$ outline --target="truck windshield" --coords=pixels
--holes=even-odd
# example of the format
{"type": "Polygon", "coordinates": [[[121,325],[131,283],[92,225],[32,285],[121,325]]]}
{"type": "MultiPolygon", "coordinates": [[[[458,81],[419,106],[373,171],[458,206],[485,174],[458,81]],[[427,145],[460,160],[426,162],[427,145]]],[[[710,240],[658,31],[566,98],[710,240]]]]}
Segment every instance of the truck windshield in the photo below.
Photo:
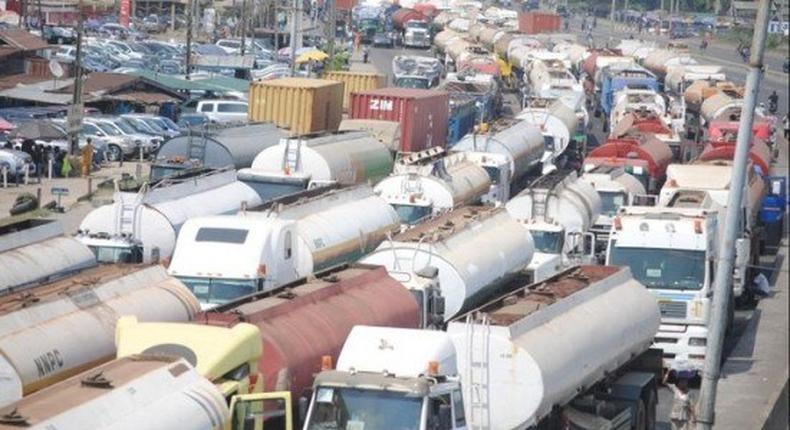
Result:
{"type": "Polygon", "coordinates": [[[395,86],[403,88],[428,89],[429,88],[430,80],[426,79],[414,77],[405,77],[401,78],[397,78],[395,81],[395,86]]]}
{"type": "Polygon", "coordinates": [[[142,255],[139,247],[126,247],[104,246],[88,246],[96,256],[96,258],[99,263],[109,263],[113,264],[118,263],[138,263],[142,262],[142,255]]]}
{"type": "Polygon", "coordinates": [[[316,393],[314,405],[306,427],[307,430],[338,430],[355,429],[376,430],[419,430],[420,422],[423,398],[419,397],[410,397],[404,392],[363,390],[351,388],[339,388],[319,387],[316,393]]]}
{"type": "Polygon", "coordinates": [[[207,278],[185,277],[178,277],[179,280],[184,283],[201,303],[218,305],[227,303],[236,299],[256,292],[257,280],[241,280],[227,279],[207,278]]]}
{"type": "Polygon", "coordinates": [[[611,251],[609,264],[616,266],[626,266],[630,268],[634,277],[648,288],[655,289],[690,290],[698,290],[703,287],[705,276],[705,252],[694,250],[678,250],[647,248],[623,247],[614,245],[611,251]]]}
{"type": "Polygon", "coordinates": [[[564,236],[562,232],[552,232],[540,230],[530,230],[536,251],[538,252],[550,254],[561,254],[564,240],[564,236]]]}
{"type": "Polygon", "coordinates": [[[613,216],[616,214],[620,207],[624,205],[627,201],[626,194],[622,192],[616,192],[598,191],[601,200],[602,206],[601,213],[608,216],[613,216]]]}
{"type": "Polygon", "coordinates": [[[430,206],[422,206],[399,204],[390,205],[394,208],[402,223],[412,225],[419,223],[423,219],[431,215],[432,210],[430,206]]]}

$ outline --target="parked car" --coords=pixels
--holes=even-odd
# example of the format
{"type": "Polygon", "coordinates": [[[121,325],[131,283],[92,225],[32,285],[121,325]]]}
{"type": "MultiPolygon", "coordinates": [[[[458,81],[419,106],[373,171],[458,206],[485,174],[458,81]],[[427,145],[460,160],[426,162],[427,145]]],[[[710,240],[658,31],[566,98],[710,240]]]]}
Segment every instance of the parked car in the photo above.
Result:
{"type": "MultiPolygon", "coordinates": [[[[134,157],[139,156],[139,152],[141,148],[144,156],[151,154],[156,150],[161,142],[161,138],[147,135],[139,133],[127,124],[117,120],[117,118],[107,117],[91,118],[88,122],[97,126],[102,130],[109,135],[121,136],[125,137],[126,142],[132,141],[134,149],[131,153],[124,150],[124,156],[130,156],[134,157]]],[[[110,152],[113,152],[111,147],[110,152]]]]}
{"type": "Polygon", "coordinates": [[[156,15],[149,15],[143,19],[140,28],[144,31],[150,33],[161,33],[167,30],[167,24],[165,20],[156,15]]]}
{"type": "Polygon", "coordinates": [[[670,39],[684,39],[696,37],[697,34],[690,28],[673,28],[669,35],[670,39]]]}
{"type": "Polygon", "coordinates": [[[77,35],[73,28],[56,26],[44,26],[41,37],[49,43],[59,45],[76,43],[77,35]]]}
{"type": "Polygon", "coordinates": [[[243,101],[223,100],[202,100],[197,103],[196,111],[206,115],[210,123],[218,123],[223,124],[241,122],[247,122],[248,118],[248,103],[243,101]]]}
{"type": "Polygon", "coordinates": [[[174,132],[168,128],[164,127],[154,120],[152,116],[147,114],[126,114],[121,116],[122,120],[128,123],[137,130],[142,133],[161,137],[161,138],[166,139],[181,134],[178,131],[174,132]]]}
{"type": "Polygon", "coordinates": [[[4,166],[8,172],[8,176],[9,182],[15,176],[20,179],[24,174],[25,168],[29,168],[28,173],[32,175],[35,171],[32,161],[32,157],[28,154],[22,151],[13,149],[0,148],[0,172],[4,166]]]}
{"type": "Polygon", "coordinates": [[[121,157],[130,158],[139,154],[138,146],[133,139],[123,135],[117,129],[102,124],[89,121],[84,121],[82,125],[81,136],[90,137],[95,141],[102,142],[106,145],[105,158],[110,161],[118,161],[121,157]]]}
{"type": "Polygon", "coordinates": [[[179,129],[183,132],[188,132],[192,129],[201,128],[208,123],[208,119],[205,114],[199,113],[194,113],[186,113],[181,115],[178,121],[178,125],[179,129]]]}

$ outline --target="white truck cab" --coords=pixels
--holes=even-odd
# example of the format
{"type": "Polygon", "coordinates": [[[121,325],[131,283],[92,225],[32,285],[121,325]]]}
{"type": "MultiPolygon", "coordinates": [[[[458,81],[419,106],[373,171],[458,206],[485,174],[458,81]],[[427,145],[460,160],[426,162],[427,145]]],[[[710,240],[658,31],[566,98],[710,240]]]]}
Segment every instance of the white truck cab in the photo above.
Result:
{"type": "Polygon", "coordinates": [[[706,351],[708,331],[707,326],[711,304],[716,266],[718,223],[716,212],[707,209],[675,207],[639,207],[623,207],[614,219],[609,239],[606,261],[607,265],[629,267],[634,277],[654,294],[659,303],[662,321],[653,346],[663,350],[665,368],[671,368],[674,361],[687,362],[698,372],[703,369],[706,351]]]}
{"type": "Polygon", "coordinates": [[[332,370],[330,360],[324,359],[321,372],[316,376],[310,405],[306,412],[304,430],[343,429],[359,429],[368,428],[381,429],[458,430],[467,428],[460,382],[457,376],[455,348],[446,332],[362,326],[355,326],[349,335],[338,359],[337,368],[332,370]]]}

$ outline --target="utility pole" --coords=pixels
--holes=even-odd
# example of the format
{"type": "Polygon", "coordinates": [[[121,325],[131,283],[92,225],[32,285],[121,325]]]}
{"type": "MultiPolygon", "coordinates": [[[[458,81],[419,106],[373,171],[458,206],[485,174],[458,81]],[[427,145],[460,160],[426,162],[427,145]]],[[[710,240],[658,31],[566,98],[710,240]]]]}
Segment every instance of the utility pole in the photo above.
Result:
{"type": "Polygon", "coordinates": [[[70,144],[70,155],[77,155],[79,152],[79,134],[81,129],[83,110],[82,94],[83,80],[83,70],[82,61],[83,57],[82,48],[82,42],[84,30],[83,27],[83,12],[82,8],[83,4],[82,0],[79,0],[77,14],[77,34],[75,60],[73,64],[75,65],[75,72],[73,88],[73,96],[71,109],[68,121],[68,128],[70,144]]]}
{"type": "Polygon", "coordinates": [[[187,28],[186,41],[185,64],[186,79],[189,80],[190,78],[192,54],[192,36],[193,26],[194,2],[198,0],[188,0],[187,9],[187,28]]]}
{"type": "Polygon", "coordinates": [[[327,43],[328,41],[327,52],[330,58],[333,58],[335,54],[335,42],[337,26],[336,13],[336,0],[325,0],[329,7],[328,32],[327,43]]]}
{"type": "Polygon", "coordinates": [[[610,19],[612,21],[616,20],[615,19],[615,13],[617,0],[612,0],[611,4],[610,19]]]}
{"type": "Polygon", "coordinates": [[[246,44],[247,22],[247,0],[243,0],[241,8],[241,18],[240,22],[241,32],[241,44],[240,53],[242,57],[245,55],[246,49],[246,44]]]}
{"type": "Polygon", "coordinates": [[[747,162],[754,118],[754,112],[757,102],[760,83],[763,72],[763,57],[767,33],[771,0],[760,0],[756,18],[749,63],[749,70],[746,83],[744,104],[742,109],[734,156],[729,198],[727,203],[724,236],[719,249],[719,264],[717,268],[706,353],[698,407],[698,430],[712,430],[714,422],[717,385],[720,374],[720,366],[728,316],[728,306],[731,299],[733,267],[736,254],[736,238],[748,166],[747,162]]]}
{"type": "Polygon", "coordinates": [[[299,27],[299,22],[298,15],[297,11],[299,7],[299,0],[293,0],[292,8],[290,16],[292,21],[290,38],[289,45],[290,43],[291,63],[291,67],[292,75],[294,75],[296,70],[296,55],[297,45],[296,40],[299,27]]]}

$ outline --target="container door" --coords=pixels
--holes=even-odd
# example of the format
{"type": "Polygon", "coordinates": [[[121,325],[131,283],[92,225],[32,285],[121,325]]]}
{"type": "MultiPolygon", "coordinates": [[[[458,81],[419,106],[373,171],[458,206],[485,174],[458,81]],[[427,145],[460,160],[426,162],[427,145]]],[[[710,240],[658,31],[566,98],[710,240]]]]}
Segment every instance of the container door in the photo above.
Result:
{"type": "Polygon", "coordinates": [[[231,430],[293,430],[291,392],[272,392],[270,393],[260,393],[232,396],[230,408],[232,416],[231,430]]]}

